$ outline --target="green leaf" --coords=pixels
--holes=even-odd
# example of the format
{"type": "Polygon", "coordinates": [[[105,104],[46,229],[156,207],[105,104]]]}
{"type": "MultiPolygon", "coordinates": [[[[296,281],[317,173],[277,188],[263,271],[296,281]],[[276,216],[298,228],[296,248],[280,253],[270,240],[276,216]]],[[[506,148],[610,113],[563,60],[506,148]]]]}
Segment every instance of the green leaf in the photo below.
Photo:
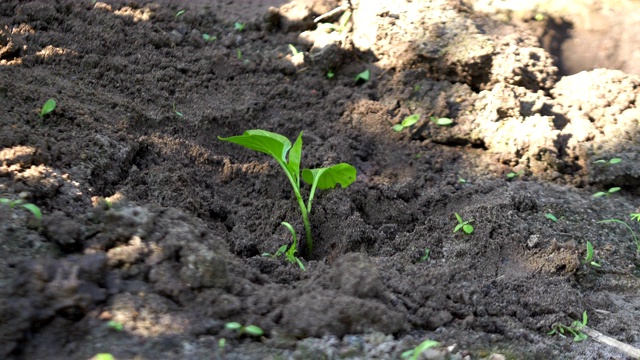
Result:
{"type": "Polygon", "coordinates": [[[411,126],[418,122],[420,118],[420,115],[418,114],[414,114],[407,117],[402,121],[401,126],[404,128],[411,126]]]}
{"type": "Polygon", "coordinates": [[[244,30],[246,25],[245,23],[237,22],[235,22],[234,25],[234,29],[240,32],[244,30]]]}
{"type": "Polygon", "coordinates": [[[425,340],[416,347],[413,354],[412,360],[417,360],[422,353],[426,350],[428,349],[439,345],[439,342],[431,340],[425,340]]]}
{"type": "Polygon", "coordinates": [[[546,215],[545,213],[545,217],[550,220],[554,222],[557,222],[558,219],[552,214],[551,213],[547,213],[546,215]]]}
{"type": "Polygon", "coordinates": [[[299,54],[299,52],[295,47],[294,45],[290,44],[288,44],[288,46],[290,50],[291,51],[293,56],[295,56],[299,54]]]}
{"type": "Polygon", "coordinates": [[[355,80],[356,82],[360,80],[367,81],[370,79],[370,70],[368,69],[356,75],[355,80]]]}
{"type": "Polygon", "coordinates": [[[463,223],[463,219],[462,218],[458,213],[454,213],[455,216],[459,224],[462,224],[463,223]]]}
{"type": "Polygon", "coordinates": [[[594,194],[593,193],[592,197],[601,197],[607,194],[604,192],[598,192],[594,194]]]}
{"type": "Polygon", "coordinates": [[[55,110],[57,104],[55,100],[56,99],[50,98],[52,99],[48,99],[42,107],[41,111],[39,115],[41,117],[43,117],[48,114],[55,110]]]}
{"type": "Polygon", "coordinates": [[[187,10],[180,10],[176,13],[175,17],[177,18],[183,15],[186,11],[187,10]]]}
{"type": "Polygon", "coordinates": [[[265,153],[270,155],[276,159],[281,165],[286,166],[287,164],[286,157],[287,153],[291,147],[291,142],[285,137],[279,134],[263,130],[246,130],[243,135],[228,137],[226,138],[218,137],[220,140],[235,143],[243,146],[249,149],[265,153]]]}
{"type": "Polygon", "coordinates": [[[225,328],[232,330],[237,330],[242,329],[242,325],[240,323],[236,322],[230,322],[225,324],[225,328]]]}
{"type": "Polygon", "coordinates": [[[613,187],[609,189],[608,192],[609,194],[617,192],[621,190],[621,188],[619,187],[613,187]]]}
{"type": "Polygon", "coordinates": [[[474,230],[473,226],[469,224],[464,224],[462,228],[465,233],[468,234],[472,234],[474,230]]]}
{"type": "Polygon", "coordinates": [[[459,230],[465,225],[461,223],[461,224],[456,225],[456,226],[453,231],[454,233],[459,231],[459,230]]]}
{"type": "Polygon", "coordinates": [[[108,353],[97,353],[93,358],[93,359],[98,360],[115,360],[114,356],[112,354],[108,353]]]}
{"type": "Polygon", "coordinates": [[[303,169],[302,176],[305,182],[312,185],[316,185],[320,189],[332,189],[338,184],[340,184],[342,188],[346,188],[355,181],[357,172],[353,166],[345,163],[340,163],[330,167],[315,169],[303,169]]]}
{"type": "Polygon", "coordinates": [[[393,131],[397,132],[401,132],[404,128],[405,127],[400,124],[397,124],[392,127],[393,131]]]}
{"type": "Polygon", "coordinates": [[[120,323],[116,321],[110,320],[107,324],[108,327],[114,330],[119,332],[123,331],[124,327],[123,324],[120,323]]]}
{"type": "Polygon", "coordinates": [[[218,340],[218,346],[221,350],[222,349],[224,348],[226,344],[226,339],[224,338],[222,338],[218,340]]]}
{"type": "Polygon", "coordinates": [[[244,328],[244,332],[245,332],[250,335],[257,336],[262,336],[264,333],[264,331],[259,327],[255,325],[248,325],[248,326],[244,328]]]}
{"type": "Polygon", "coordinates": [[[590,242],[591,241],[587,241],[586,247],[587,249],[587,254],[585,260],[584,259],[583,264],[586,263],[590,263],[593,258],[594,251],[593,246],[590,242]]]}
{"type": "Polygon", "coordinates": [[[286,244],[281,246],[280,246],[277,251],[274,255],[274,257],[278,257],[282,255],[287,251],[288,245],[286,244]]]}
{"type": "Polygon", "coordinates": [[[439,126],[447,126],[453,124],[453,120],[452,120],[449,118],[437,118],[433,116],[432,116],[429,118],[439,126]]]}
{"type": "Polygon", "coordinates": [[[296,183],[300,186],[300,167],[302,147],[302,136],[303,132],[301,131],[299,135],[289,153],[289,158],[288,162],[286,166],[289,171],[293,176],[296,183]]]}
{"type": "Polygon", "coordinates": [[[582,327],[586,326],[588,321],[587,311],[585,310],[583,313],[582,327]]]}
{"type": "Polygon", "coordinates": [[[616,164],[621,162],[623,160],[620,158],[613,158],[609,160],[609,164],[616,164]]]}

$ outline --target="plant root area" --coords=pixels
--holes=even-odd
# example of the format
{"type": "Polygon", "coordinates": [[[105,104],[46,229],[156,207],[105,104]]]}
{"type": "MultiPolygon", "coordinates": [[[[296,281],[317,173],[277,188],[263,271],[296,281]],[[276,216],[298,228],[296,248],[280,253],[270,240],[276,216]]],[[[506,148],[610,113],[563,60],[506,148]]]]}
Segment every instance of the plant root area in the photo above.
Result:
{"type": "Polygon", "coordinates": [[[640,255],[630,230],[620,223],[598,223],[606,219],[622,219],[636,232],[640,226],[629,214],[638,213],[640,78],[618,70],[598,69],[561,76],[552,56],[543,47],[534,20],[511,22],[459,0],[407,1],[358,0],[316,23],[313,19],[343,4],[338,1],[171,1],[9,0],[0,2],[0,198],[34,204],[43,212],[40,221],[25,207],[0,204],[0,359],[88,359],[107,352],[117,359],[396,359],[428,338],[440,344],[424,352],[420,359],[629,359],[630,355],[589,338],[581,342],[547,334],[555,323],[569,325],[587,311],[589,327],[630,346],[640,347],[640,255]],[[301,237],[304,233],[299,207],[283,170],[268,156],[217,139],[260,128],[295,139],[303,130],[302,167],[315,168],[345,162],[357,167],[357,179],[350,187],[317,191],[310,216],[314,248],[309,252],[303,238],[298,253],[307,271],[281,257],[264,256],[293,241],[282,221],[290,222],[301,237]],[[224,327],[231,322],[261,327],[261,337],[224,327]],[[391,129],[412,114],[420,115],[417,123],[398,132],[391,129]],[[475,228],[471,234],[455,231],[457,214],[475,228]],[[51,97],[58,103],[54,111],[39,117],[41,106],[51,97]],[[595,267],[585,262],[587,241],[593,245],[595,267]],[[452,125],[440,126],[430,117],[452,119],[452,125]],[[591,195],[616,187],[622,190],[599,197],[591,195]]]}

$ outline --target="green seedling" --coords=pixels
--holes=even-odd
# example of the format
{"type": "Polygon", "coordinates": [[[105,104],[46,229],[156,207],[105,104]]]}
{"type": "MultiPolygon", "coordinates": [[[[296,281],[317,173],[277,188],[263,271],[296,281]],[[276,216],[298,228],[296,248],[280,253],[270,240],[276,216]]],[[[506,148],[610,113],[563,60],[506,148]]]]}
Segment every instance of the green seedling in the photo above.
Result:
{"type": "MultiPolygon", "coordinates": [[[[640,254],[640,240],[635,232],[631,227],[631,226],[624,221],[623,220],[615,219],[606,219],[604,220],[598,221],[598,223],[618,223],[624,225],[628,230],[631,234],[633,239],[636,244],[638,254],[639,252],[640,254]]],[[[631,213],[631,218],[639,221],[640,214],[635,214],[631,213]]]]}
{"type": "Polygon", "coordinates": [[[453,120],[452,120],[449,118],[437,118],[431,115],[430,120],[433,122],[437,125],[440,126],[448,126],[453,124],[453,120]]]}
{"type": "Polygon", "coordinates": [[[630,216],[631,219],[640,222],[640,213],[631,213],[630,216]]]}
{"type": "Polygon", "coordinates": [[[118,332],[119,332],[123,331],[124,327],[123,324],[120,323],[116,321],[110,320],[112,321],[107,322],[107,327],[108,327],[118,332]]]}
{"type": "Polygon", "coordinates": [[[225,328],[236,331],[238,335],[242,335],[245,334],[253,336],[261,336],[265,333],[264,332],[261,328],[255,325],[252,325],[244,326],[237,322],[230,322],[225,324],[225,328]]]}
{"type": "Polygon", "coordinates": [[[318,25],[318,28],[323,30],[327,32],[338,32],[338,34],[342,34],[346,29],[347,28],[347,24],[352,14],[351,11],[345,11],[341,16],[338,22],[338,26],[331,23],[322,23],[318,25]]]}
{"type": "Polygon", "coordinates": [[[509,179],[513,179],[518,177],[523,174],[523,170],[522,170],[518,172],[517,173],[512,171],[513,172],[510,172],[505,176],[509,179]]]}
{"type": "Polygon", "coordinates": [[[328,70],[327,74],[326,75],[328,79],[333,79],[335,76],[335,72],[332,70],[328,70]]]}
{"type": "Polygon", "coordinates": [[[573,321],[570,326],[560,324],[556,324],[552,325],[552,330],[547,335],[552,335],[556,334],[562,336],[560,337],[565,337],[565,332],[567,332],[574,336],[573,341],[575,342],[579,342],[587,339],[589,337],[580,330],[585,327],[587,324],[588,319],[586,310],[585,312],[584,310],[582,322],[577,320],[573,321]]]}
{"type": "Polygon", "coordinates": [[[115,360],[115,358],[112,354],[108,353],[99,353],[89,360],[115,360]]]}
{"type": "Polygon", "coordinates": [[[24,203],[24,201],[20,199],[15,200],[11,200],[4,198],[0,198],[0,204],[8,205],[11,210],[17,206],[18,206],[23,208],[30,212],[39,222],[42,218],[42,214],[40,209],[36,205],[29,203],[24,203]]]}
{"type": "Polygon", "coordinates": [[[217,36],[211,35],[204,33],[202,36],[203,40],[207,42],[215,42],[217,40],[217,36]]]}
{"type": "Polygon", "coordinates": [[[475,231],[474,230],[473,226],[470,224],[473,220],[464,221],[461,216],[457,213],[454,213],[458,223],[454,229],[453,233],[455,233],[462,229],[463,232],[467,234],[471,234],[475,231]]]}
{"type": "Polygon", "coordinates": [[[414,360],[418,360],[421,354],[428,349],[439,345],[439,342],[432,340],[427,339],[421,343],[413,349],[406,351],[401,354],[402,359],[414,360]]]}
{"type": "Polygon", "coordinates": [[[218,347],[220,351],[224,351],[224,349],[226,345],[226,339],[224,338],[220,338],[218,341],[218,347]]]}
{"type": "Polygon", "coordinates": [[[605,160],[603,159],[595,161],[594,163],[599,164],[604,164],[608,165],[617,164],[621,162],[623,160],[620,158],[612,158],[608,160],[605,160]]]}
{"type": "Polygon", "coordinates": [[[430,258],[430,250],[429,248],[425,248],[425,254],[420,257],[420,262],[424,262],[429,260],[430,258]]]}
{"type": "Polygon", "coordinates": [[[181,16],[187,11],[185,10],[180,10],[176,13],[175,17],[176,19],[181,16]]]}
{"type": "Polygon", "coordinates": [[[420,114],[414,114],[407,117],[399,124],[397,124],[392,127],[393,131],[398,132],[402,131],[404,129],[412,126],[418,122],[420,118],[420,114]]]}
{"type": "Polygon", "coordinates": [[[421,86],[419,85],[415,85],[413,89],[414,92],[419,92],[421,90],[421,86]]]}
{"type": "Polygon", "coordinates": [[[550,213],[546,213],[545,215],[545,219],[546,218],[554,222],[557,222],[558,221],[557,217],[550,213]]]}
{"type": "Polygon", "coordinates": [[[259,129],[245,131],[243,135],[225,138],[217,137],[221,140],[234,143],[259,152],[265,153],[272,156],[284,171],[293,188],[301,213],[305,229],[308,254],[312,252],[312,237],[309,218],[312,208],[312,202],[317,189],[333,189],[338,184],[345,188],[352,184],[356,178],[356,170],[353,166],[346,163],[342,163],[328,167],[300,170],[300,165],[302,150],[302,131],[293,145],[287,138],[279,134],[259,129]],[[301,179],[311,186],[307,205],[302,198],[300,183],[301,179]]]}
{"type": "Polygon", "coordinates": [[[173,111],[177,116],[182,117],[184,116],[184,114],[180,112],[176,109],[176,105],[174,102],[172,105],[173,111]]]}
{"type": "Polygon", "coordinates": [[[298,55],[299,54],[301,53],[296,49],[294,45],[290,44],[288,44],[288,46],[294,57],[298,55]]]}
{"type": "Polygon", "coordinates": [[[458,183],[463,184],[467,183],[467,180],[459,176],[458,177],[458,183]]]}
{"type": "Polygon", "coordinates": [[[587,253],[585,259],[581,264],[588,264],[595,267],[601,267],[601,265],[593,260],[594,251],[593,246],[588,240],[586,245],[587,253]]]}
{"type": "Polygon", "coordinates": [[[604,192],[598,192],[592,195],[592,197],[598,197],[607,196],[607,197],[616,192],[620,191],[622,189],[619,187],[613,187],[604,192]]]}
{"type": "Polygon", "coordinates": [[[238,59],[240,59],[238,60],[242,59],[242,53],[240,49],[238,49],[236,50],[237,58],[238,59]]]}
{"type": "Polygon", "coordinates": [[[239,22],[235,22],[234,25],[234,29],[239,32],[241,32],[245,29],[246,25],[245,23],[239,22]]]}
{"type": "Polygon", "coordinates": [[[51,98],[46,101],[42,107],[39,116],[42,118],[46,115],[54,111],[57,105],[55,99],[51,98]]]}
{"type": "Polygon", "coordinates": [[[273,254],[267,253],[263,253],[262,256],[276,258],[284,254],[287,260],[288,261],[298,265],[302,271],[306,271],[305,267],[301,260],[295,255],[297,251],[298,245],[298,241],[296,232],[292,225],[287,222],[280,223],[287,228],[290,232],[293,238],[293,243],[290,247],[286,244],[279,247],[276,253],[272,255],[273,254]]]}
{"type": "Polygon", "coordinates": [[[368,69],[356,75],[355,80],[357,82],[361,80],[364,82],[371,80],[370,79],[370,70],[368,69]]]}

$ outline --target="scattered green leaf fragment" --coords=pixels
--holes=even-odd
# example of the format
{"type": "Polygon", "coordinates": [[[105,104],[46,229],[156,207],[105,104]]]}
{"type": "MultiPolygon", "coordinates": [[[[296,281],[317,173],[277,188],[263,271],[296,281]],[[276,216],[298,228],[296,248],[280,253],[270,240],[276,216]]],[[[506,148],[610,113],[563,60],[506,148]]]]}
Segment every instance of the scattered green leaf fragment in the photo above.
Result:
{"type": "Polygon", "coordinates": [[[392,128],[395,132],[399,132],[406,128],[411,126],[415,124],[419,121],[420,117],[420,115],[418,114],[414,114],[407,117],[399,124],[394,125],[392,128]]]}
{"type": "Polygon", "coordinates": [[[57,105],[55,99],[51,98],[46,101],[42,107],[39,116],[42,118],[46,115],[54,111],[57,105]]]}
{"type": "Polygon", "coordinates": [[[356,169],[351,165],[344,163],[322,168],[300,170],[300,165],[302,150],[302,131],[293,145],[286,137],[276,133],[258,129],[245,131],[242,135],[223,138],[218,136],[220,140],[234,143],[256,151],[270,155],[276,160],[283,170],[293,188],[301,213],[305,229],[308,253],[312,252],[312,238],[310,225],[308,217],[312,209],[312,202],[317,189],[334,189],[339,183],[343,189],[352,184],[356,179],[356,169]],[[307,203],[305,204],[302,196],[300,184],[301,179],[311,186],[307,203]]]}
{"type": "Polygon", "coordinates": [[[574,337],[573,340],[575,342],[579,342],[587,339],[589,337],[580,330],[585,327],[587,324],[588,319],[586,311],[583,311],[582,321],[574,320],[570,326],[560,324],[556,324],[552,325],[552,330],[547,335],[552,335],[556,334],[562,336],[560,337],[565,337],[565,332],[569,333],[574,337]]]}
{"type": "MultiPolygon", "coordinates": [[[[624,221],[617,219],[606,219],[604,220],[598,221],[598,223],[618,223],[624,225],[631,234],[634,241],[635,241],[637,249],[637,253],[640,253],[640,240],[635,232],[631,227],[631,226],[624,221]]],[[[631,214],[632,219],[637,219],[636,215],[640,216],[640,214],[631,214]]]]}
{"type": "Polygon", "coordinates": [[[402,359],[414,360],[418,360],[421,354],[428,349],[439,345],[439,342],[431,340],[425,340],[413,349],[406,351],[401,354],[402,359]]]}
{"type": "Polygon", "coordinates": [[[175,18],[177,18],[183,15],[186,11],[187,10],[180,10],[176,13],[175,18]]]}
{"type": "Polygon", "coordinates": [[[430,250],[431,249],[425,248],[425,254],[420,257],[420,262],[424,262],[429,260],[430,258],[430,250]]]}
{"type": "Polygon", "coordinates": [[[464,221],[461,216],[457,213],[454,213],[455,216],[458,222],[458,223],[454,229],[453,233],[457,232],[462,229],[463,232],[467,234],[471,234],[475,231],[474,230],[473,226],[470,224],[473,220],[464,221]]]}
{"type": "Polygon", "coordinates": [[[431,115],[430,120],[437,124],[439,126],[445,126],[452,125],[454,121],[449,118],[439,118],[432,116],[431,115]]]}
{"type": "Polygon", "coordinates": [[[356,75],[355,80],[357,82],[361,80],[365,82],[370,80],[370,70],[368,69],[356,75]]]}
{"type": "Polygon", "coordinates": [[[120,323],[116,321],[110,320],[112,321],[107,322],[107,327],[119,332],[123,331],[124,327],[123,324],[120,323]]]}
{"type": "Polygon", "coordinates": [[[601,191],[602,192],[598,192],[592,195],[592,197],[596,197],[609,196],[614,193],[619,191],[622,189],[619,187],[612,187],[605,192],[601,191]]]}
{"type": "Polygon", "coordinates": [[[91,359],[94,360],[115,360],[114,356],[112,354],[108,353],[98,353],[91,359]]]}
{"type": "Polygon", "coordinates": [[[327,78],[329,79],[333,79],[335,76],[335,72],[332,70],[328,70],[327,74],[327,78]]]}
{"type": "Polygon", "coordinates": [[[246,25],[245,23],[239,22],[235,22],[234,25],[234,29],[237,31],[241,32],[245,29],[246,25]]]}
{"type": "Polygon", "coordinates": [[[546,218],[554,222],[557,222],[558,221],[557,217],[550,213],[546,213],[545,215],[545,219],[546,218]]]}
{"type": "Polygon", "coordinates": [[[203,35],[202,33],[203,40],[209,42],[215,42],[217,40],[217,36],[211,35],[204,33],[203,35]]]}

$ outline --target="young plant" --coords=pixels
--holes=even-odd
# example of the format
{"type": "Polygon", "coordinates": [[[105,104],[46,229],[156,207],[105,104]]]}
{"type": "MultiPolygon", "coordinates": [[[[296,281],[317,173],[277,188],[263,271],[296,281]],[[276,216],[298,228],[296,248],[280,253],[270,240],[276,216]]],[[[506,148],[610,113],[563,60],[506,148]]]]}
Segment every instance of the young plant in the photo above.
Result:
{"type": "Polygon", "coordinates": [[[523,174],[523,170],[522,170],[518,172],[517,173],[512,171],[513,172],[510,172],[506,175],[507,179],[513,179],[518,177],[523,174]]]}
{"type": "Polygon", "coordinates": [[[453,232],[455,233],[462,229],[463,232],[467,234],[471,234],[475,231],[474,230],[473,226],[470,224],[473,220],[464,221],[461,216],[457,213],[454,213],[458,222],[453,232]]]}
{"type": "Polygon", "coordinates": [[[179,10],[178,12],[177,10],[175,17],[176,19],[181,16],[187,11],[185,10],[179,10]]]}
{"type": "Polygon", "coordinates": [[[211,35],[204,33],[202,36],[203,40],[207,42],[215,42],[217,40],[217,36],[213,35],[211,35]]]}
{"type": "Polygon", "coordinates": [[[326,75],[328,79],[333,79],[335,76],[335,72],[332,70],[328,70],[326,75]]]}
{"type": "Polygon", "coordinates": [[[113,320],[107,322],[107,327],[108,327],[118,332],[120,332],[124,330],[124,328],[123,324],[113,320]]]}
{"type": "MultiPolygon", "coordinates": [[[[639,252],[640,254],[640,240],[634,230],[624,221],[617,219],[607,219],[603,220],[597,222],[599,223],[618,223],[624,225],[628,230],[631,233],[632,237],[636,244],[638,254],[639,252]]],[[[632,213],[630,218],[640,221],[640,214],[636,214],[632,213]]]]}
{"type": "Polygon", "coordinates": [[[425,248],[425,254],[420,257],[420,262],[424,262],[429,260],[430,258],[430,250],[429,248],[425,248]]]}
{"type": "Polygon", "coordinates": [[[230,322],[225,324],[225,328],[236,331],[238,335],[242,335],[245,334],[253,336],[261,336],[265,333],[264,332],[261,328],[255,325],[252,325],[244,326],[237,322],[230,322]]]}
{"type": "Polygon", "coordinates": [[[276,258],[284,254],[287,260],[288,261],[298,265],[302,271],[306,271],[305,267],[301,260],[295,255],[297,251],[298,245],[297,235],[292,225],[287,222],[280,223],[287,228],[290,232],[293,238],[293,243],[290,247],[286,244],[279,247],[276,253],[272,255],[273,254],[268,253],[264,253],[261,255],[267,257],[276,258]]]}
{"type": "Polygon", "coordinates": [[[361,80],[364,82],[371,80],[370,79],[370,70],[368,69],[356,75],[355,80],[357,82],[361,80]]]}
{"type": "Polygon", "coordinates": [[[42,118],[46,115],[54,111],[57,105],[55,99],[51,98],[46,101],[43,105],[39,114],[40,117],[42,118]]]}
{"type": "Polygon", "coordinates": [[[398,132],[402,131],[404,129],[412,126],[418,122],[420,118],[420,114],[414,114],[407,117],[399,124],[397,124],[392,127],[393,131],[398,132]]]}
{"type": "Polygon", "coordinates": [[[595,267],[601,267],[601,265],[593,260],[594,251],[593,246],[588,240],[586,245],[587,253],[585,259],[581,264],[588,264],[595,267]]]}
{"type": "Polygon", "coordinates": [[[613,187],[604,192],[598,192],[592,195],[594,197],[598,197],[607,196],[607,197],[616,192],[620,191],[622,189],[619,187],[613,187]]]}
{"type": "Polygon", "coordinates": [[[294,57],[298,55],[299,54],[301,53],[296,49],[294,45],[290,44],[288,44],[288,46],[294,57]]]}
{"type": "Polygon", "coordinates": [[[177,116],[182,117],[184,116],[184,114],[180,112],[176,109],[176,105],[174,102],[172,106],[173,110],[173,111],[177,116]]]}
{"type": "Polygon", "coordinates": [[[612,158],[608,160],[605,160],[603,159],[595,161],[594,163],[599,164],[601,164],[610,165],[619,163],[623,160],[620,158],[612,158]]]}
{"type": "Polygon", "coordinates": [[[15,200],[11,200],[4,198],[0,198],[0,204],[8,205],[11,210],[17,206],[18,206],[23,208],[27,210],[40,222],[42,218],[42,214],[40,210],[36,205],[29,203],[24,203],[24,201],[20,199],[15,200]]]}
{"type": "Polygon", "coordinates": [[[554,222],[557,222],[558,221],[557,217],[550,213],[546,213],[545,215],[545,219],[546,218],[554,222]]]}
{"type": "Polygon", "coordinates": [[[582,322],[577,320],[573,321],[571,325],[569,326],[564,325],[556,323],[557,324],[552,325],[552,330],[547,334],[550,335],[559,334],[561,337],[565,337],[565,332],[567,332],[574,336],[573,341],[575,342],[579,342],[587,339],[589,337],[580,330],[585,327],[587,324],[588,319],[586,310],[585,312],[584,310],[582,322]]]}
{"type": "Polygon", "coordinates": [[[300,170],[300,165],[302,150],[302,131],[293,145],[287,138],[279,134],[259,129],[245,131],[242,135],[224,138],[218,136],[220,140],[234,143],[259,152],[265,153],[272,156],[284,171],[292,187],[300,209],[305,229],[308,255],[312,250],[312,237],[309,218],[312,208],[312,202],[317,189],[333,189],[338,184],[345,188],[352,184],[356,178],[356,168],[346,163],[342,163],[328,167],[321,168],[300,170]],[[300,183],[301,179],[311,186],[307,205],[302,198],[300,183]]]}
{"type": "Polygon", "coordinates": [[[430,119],[433,122],[437,125],[440,126],[448,126],[453,124],[453,120],[452,120],[449,118],[438,118],[434,116],[431,116],[430,119]]]}
{"type": "Polygon", "coordinates": [[[323,28],[328,32],[338,32],[338,34],[342,34],[346,29],[347,28],[347,24],[352,14],[351,11],[346,10],[341,16],[338,22],[338,26],[330,23],[323,23],[319,24],[318,28],[323,28]]]}
{"type": "Polygon", "coordinates": [[[239,32],[241,32],[245,29],[246,25],[245,23],[239,22],[235,22],[234,25],[234,29],[239,32]]]}
{"type": "Polygon", "coordinates": [[[439,345],[439,342],[432,340],[427,339],[421,343],[413,349],[406,351],[401,354],[402,359],[414,360],[418,360],[421,354],[428,349],[439,345]]]}
{"type": "Polygon", "coordinates": [[[99,353],[89,360],[115,360],[115,358],[112,354],[108,353],[99,353]]]}
{"type": "Polygon", "coordinates": [[[464,184],[468,182],[468,181],[460,176],[458,176],[458,183],[460,184],[464,184]]]}

